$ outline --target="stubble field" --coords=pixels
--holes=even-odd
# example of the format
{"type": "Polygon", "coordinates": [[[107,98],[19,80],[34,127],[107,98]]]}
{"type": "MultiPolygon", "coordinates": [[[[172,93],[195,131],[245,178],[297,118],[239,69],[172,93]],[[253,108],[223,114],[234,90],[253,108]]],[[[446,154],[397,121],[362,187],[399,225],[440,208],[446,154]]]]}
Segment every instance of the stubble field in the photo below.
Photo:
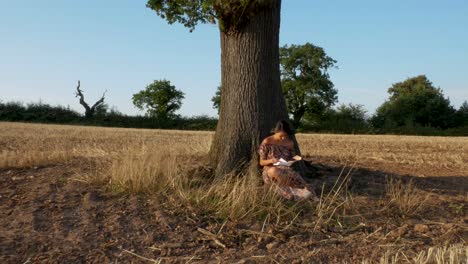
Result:
{"type": "Polygon", "coordinates": [[[320,202],[294,202],[282,200],[263,187],[259,175],[231,175],[222,180],[209,178],[209,170],[202,167],[213,133],[207,132],[125,129],[9,123],[0,123],[0,263],[130,263],[354,263],[468,263],[468,249],[466,241],[468,237],[468,138],[353,135],[301,134],[297,135],[304,159],[311,162],[318,171],[318,176],[307,180],[313,183],[321,197],[320,202]]]}

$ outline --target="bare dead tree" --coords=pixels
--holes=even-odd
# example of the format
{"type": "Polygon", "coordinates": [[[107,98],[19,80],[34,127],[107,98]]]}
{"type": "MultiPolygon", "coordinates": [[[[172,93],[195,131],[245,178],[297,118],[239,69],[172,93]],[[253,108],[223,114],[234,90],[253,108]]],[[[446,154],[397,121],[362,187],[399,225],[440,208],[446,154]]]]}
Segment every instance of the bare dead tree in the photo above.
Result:
{"type": "Polygon", "coordinates": [[[105,96],[107,92],[107,90],[103,93],[102,97],[97,101],[90,107],[88,103],[85,101],[84,97],[83,92],[80,88],[80,82],[78,79],[78,84],[76,93],[75,94],[77,98],[78,96],[80,100],[79,101],[81,105],[85,108],[85,116],[86,118],[90,118],[94,116],[96,112],[96,109],[104,104],[105,96]]]}

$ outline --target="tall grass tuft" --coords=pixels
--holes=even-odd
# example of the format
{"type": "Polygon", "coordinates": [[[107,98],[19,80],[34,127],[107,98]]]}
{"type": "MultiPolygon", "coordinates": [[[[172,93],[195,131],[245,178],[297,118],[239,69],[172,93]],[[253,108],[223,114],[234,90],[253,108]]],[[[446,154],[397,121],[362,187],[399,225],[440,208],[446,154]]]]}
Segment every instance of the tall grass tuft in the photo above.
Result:
{"type": "Polygon", "coordinates": [[[244,219],[260,218],[273,223],[294,219],[302,210],[298,203],[286,201],[269,188],[264,187],[259,174],[250,172],[243,175],[229,174],[220,179],[190,175],[184,153],[172,149],[162,149],[158,152],[143,149],[139,150],[129,150],[127,154],[121,156],[112,162],[108,170],[104,170],[98,177],[93,177],[93,182],[108,182],[113,190],[135,193],[144,193],[154,195],[161,195],[187,204],[203,213],[209,213],[218,218],[239,220],[244,219]]]}
{"type": "Polygon", "coordinates": [[[401,214],[409,216],[417,214],[421,212],[425,207],[429,198],[429,194],[425,193],[417,188],[411,180],[405,184],[400,180],[391,179],[387,181],[386,190],[389,206],[398,210],[401,214]]]}
{"type": "Polygon", "coordinates": [[[419,252],[416,257],[412,258],[412,262],[420,264],[430,264],[428,263],[446,264],[468,263],[468,246],[461,244],[454,244],[454,245],[439,247],[431,247],[426,250],[419,252]]]}
{"type": "Polygon", "coordinates": [[[316,207],[317,218],[313,229],[316,230],[323,226],[328,224],[334,217],[337,211],[338,210],[351,203],[352,203],[352,199],[347,190],[347,186],[353,169],[352,168],[345,174],[345,168],[344,167],[334,184],[332,188],[328,193],[324,193],[324,186],[322,186],[322,190],[319,201],[316,207]]]}
{"type": "Polygon", "coordinates": [[[196,204],[216,213],[218,217],[224,218],[237,219],[253,218],[258,217],[267,219],[272,222],[277,223],[283,220],[289,220],[299,213],[301,209],[296,206],[288,206],[291,204],[279,196],[271,189],[264,186],[260,182],[260,175],[253,173],[248,173],[244,175],[234,175],[236,174],[227,175],[222,179],[208,183],[197,190],[192,190],[196,204]]]}
{"type": "Polygon", "coordinates": [[[158,152],[131,153],[123,156],[112,163],[108,172],[103,175],[104,177],[108,177],[110,184],[114,187],[132,193],[159,193],[166,192],[170,186],[174,187],[174,183],[180,175],[178,175],[179,171],[179,167],[177,165],[177,156],[174,154],[170,154],[158,152]]]}
{"type": "MultiPolygon", "coordinates": [[[[414,257],[409,257],[401,252],[393,253],[393,254],[389,251],[385,252],[385,253],[380,259],[379,264],[393,264],[400,263],[423,264],[455,264],[468,263],[468,246],[461,244],[454,244],[449,246],[435,247],[430,247],[427,249],[416,253],[414,257]]],[[[376,263],[366,259],[361,262],[363,264],[376,263]]]]}

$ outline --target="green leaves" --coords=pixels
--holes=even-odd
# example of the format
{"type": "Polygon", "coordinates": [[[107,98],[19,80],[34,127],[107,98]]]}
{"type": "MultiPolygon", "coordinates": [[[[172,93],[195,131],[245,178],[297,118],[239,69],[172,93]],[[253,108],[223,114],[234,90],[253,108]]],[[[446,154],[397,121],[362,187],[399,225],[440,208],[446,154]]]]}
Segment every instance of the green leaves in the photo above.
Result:
{"type": "Polygon", "coordinates": [[[462,126],[468,126],[468,101],[465,100],[464,102],[457,111],[456,116],[457,114],[457,119],[456,121],[457,125],[462,126]]]}
{"type": "Polygon", "coordinates": [[[148,0],[146,6],[154,11],[162,18],[167,20],[170,25],[177,22],[182,24],[192,32],[199,23],[208,23],[215,24],[218,20],[220,29],[225,32],[230,31],[236,31],[243,27],[251,18],[259,13],[262,9],[267,8],[276,0],[192,0],[148,0]]]}
{"type": "Polygon", "coordinates": [[[389,99],[380,106],[372,120],[373,125],[378,128],[387,127],[413,126],[415,125],[446,129],[454,126],[455,109],[450,104],[449,99],[445,98],[440,88],[435,88],[425,75],[420,75],[415,77],[406,79],[405,81],[396,83],[388,89],[390,95],[389,99]]]}
{"type": "MultiPolygon", "coordinates": [[[[282,80],[282,89],[283,95],[286,101],[289,113],[293,116],[293,124],[297,129],[302,118],[305,114],[318,116],[333,105],[337,100],[337,91],[330,79],[328,73],[328,69],[335,67],[336,61],[327,55],[322,48],[307,43],[303,45],[293,45],[280,47],[280,57],[282,80]]],[[[219,111],[221,96],[221,87],[218,87],[216,94],[212,97],[213,107],[219,111]]]]}
{"type": "Polygon", "coordinates": [[[183,24],[186,27],[192,32],[198,23],[215,23],[215,16],[213,8],[213,4],[216,0],[149,0],[146,5],[149,8],[153,10],[162,18],[167,20],[170,25],[176,22],[183,24]]]}
{"type": "Polygon", "coordinates": [[[184,97],[184,93],[178,90],[167,80],[155,80],[152,84],[148,85],[145,90],[143,90],[133,95],[132,100],[133,103],[138,109],[147,111],[147,115],[156,117],[162,119],[169,119],[175,117],[175,111],[180,109],[184,97]]]}
{"type": "Polygon", "coordinates": [[[211,99],[211,100],[213,104],[213,108],[217,110],[219,114],[221,102],[221,86],[222,85],[218,86],[215,94],[211,99]]]}
{"type": "Polygon", "coordinates": [[[327,55],[323,49],[310,43],[302,45],[286,45],[280,48],[280,57],[282,80],[282,87],[289,112],[293,117],[293,125],[297,128],[302,118],[305,113],[318,115],[334,104],[337,100],[337,91],[330,79],[328,73],[328,69],[335,67],[336,61],[327,55]]]}

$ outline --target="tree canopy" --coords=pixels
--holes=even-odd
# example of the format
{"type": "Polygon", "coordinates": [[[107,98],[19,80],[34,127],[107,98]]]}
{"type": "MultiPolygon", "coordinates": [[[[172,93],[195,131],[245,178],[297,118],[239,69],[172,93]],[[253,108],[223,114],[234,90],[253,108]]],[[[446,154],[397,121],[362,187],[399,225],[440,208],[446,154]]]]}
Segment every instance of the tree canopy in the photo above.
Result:
{"type": "Polygon", "coordinates": [[[468,126],[468,101],[465,100],[458,110],[457,111],[457,125],[462,126],[468,126]]]}
{"type": "Polygon", "coordinates": [[[316,131],[320,131],[346,133],[364,133],[368,132],[370,128],[367,121],[366,112],[367,112],[362,105],[349,103],[351,104],[343,104],[335,108],[330,108],[324,111],[324,113],[318,117],[314,115],[313,120],[309,120],[309,116],[306,116],[304,124],[306,127],[308,126],[316,131]]]}
{"type": "Polygon", "coordinates": [[[445,129],[454,126],[454,118],[455,110],[450,104],[449,99],[444,97],[442,90],[433,86],[433,85],[425,75],[420,75],[394,84],[388,89],[389,99],[378,108],[372,122],[374,126],[378,128],[387,127],[411,126],[415,125],[445,129]]]}
{"type": "Polygon", "coordinates": [[[280,48],[280,57],[282,84],[282,89],[289,112],[293,118],[293,126],[298,127],[303,116],[306,112],[310,115],[320,115],[337,101],[337,91],[329,77],[328,70],[336,65],[336,61],[326,54],[323,48],[314,45],[310,43],[300,45],[286,45],[280,48]]]}
{"type": "Polygon", "coordinates": [[[272,0],[232,0],[228,1],[222,0],[148,0],[147,7],[155,11],[161,17],[167,20],[170,25],[177,22],[183,25],[193,31],[199,23],[209,23],[213,24],[218,23],[220,30],[225,32],[232,31],[236,31],[247,23],[258,11],[267,6],[271,5],[272,0]]]}
{"type": "Polygon", "coordinates": [[[180,109],[184,97],[184,93],[176,89],[176,87],[170,84],[170,81],[166,80],[156,80],[145,88],[146,89],[139,92],[133,95],[132,99],[133,103],[138,109],[142,110],[146,110],[147,115],[156,117],[162,119],[166,119],[175,117],[175,111],[180,109]]]}
{"type": "Polygon", "coordinates": [[[218,114],[219,114],[220,107],[221,101],[221,86],[218,86],[214,96],[211,99],[211,100],[213,104],[213,108],[217,110],[218,114]]]}
{"type": "Polygon", "coordinates": [[[343,104],[337,107],[336,114],[340,118],[358,122],[365,122],[366,118],[366,114],[368,112],[365,110],[363,105],[355,104],[350,104],[343,104]]]}

